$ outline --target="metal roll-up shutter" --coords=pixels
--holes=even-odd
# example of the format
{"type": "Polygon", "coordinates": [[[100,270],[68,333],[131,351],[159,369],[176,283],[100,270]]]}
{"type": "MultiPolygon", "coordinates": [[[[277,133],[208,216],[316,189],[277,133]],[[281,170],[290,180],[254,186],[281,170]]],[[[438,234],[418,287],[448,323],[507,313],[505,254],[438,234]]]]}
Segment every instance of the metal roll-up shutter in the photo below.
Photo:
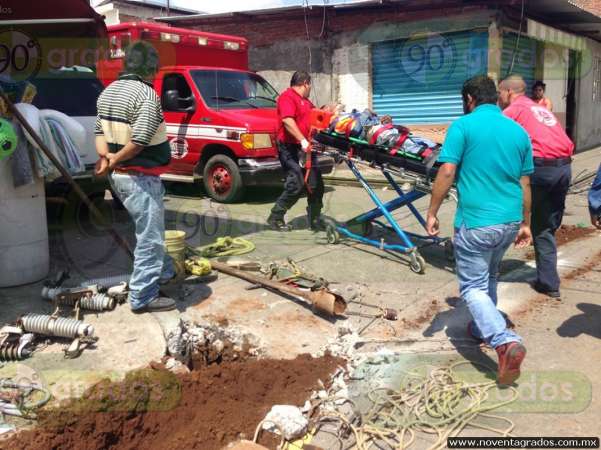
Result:
{"type": "Polygon", "coordinates": [[[519,44],[517,33],[503,33],[503,46],[502,55],[501,74],[503,78],[510,74],[522,75],[527,85],[529,92],[535,80],[536,72],[537,50],[537,41],[523,35],[519,39],[519,44]],[[513,59],[513,68],[511,66],[513,59]]]}
{"type": "Polygon", "coordinates": [[[488,32],[468,31],[385,42],[372,45],[373,107],[377,113],[391,115],[396,123],[405,124],[435,124],[452,122],[463,114],[461,91],[464,81],[474,75],[487,73],[488,57],[488,32]]]}

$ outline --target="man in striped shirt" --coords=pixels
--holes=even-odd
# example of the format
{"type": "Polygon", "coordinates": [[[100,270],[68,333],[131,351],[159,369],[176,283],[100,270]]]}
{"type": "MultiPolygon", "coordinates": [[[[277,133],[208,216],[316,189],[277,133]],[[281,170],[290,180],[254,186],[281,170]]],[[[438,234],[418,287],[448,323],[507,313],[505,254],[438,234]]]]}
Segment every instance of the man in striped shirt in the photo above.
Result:
{"type": "Polygon", "coordinates": [[[109,180],[114,193],[120,198],[135,224],[136,242],[133,271],[129,283],[129,300],[132,310],[137,313],[175,309],[175,303],[172,299],[159,296],[159,285],[175,277],[173,262],[164,249],[164,188],[159,176],[170,162],[170,147],[167,141],[165,124],[159,97],[148,80],[152,80],[158,69],[158,56],[156,50],[146,43],[136,42],[129,47],[124,59],[125,72],[104,90],[97,102],[98,115],[95,129],[97,150],[99,157],[96,167],[97,175],[109,174],[109,180]]]}

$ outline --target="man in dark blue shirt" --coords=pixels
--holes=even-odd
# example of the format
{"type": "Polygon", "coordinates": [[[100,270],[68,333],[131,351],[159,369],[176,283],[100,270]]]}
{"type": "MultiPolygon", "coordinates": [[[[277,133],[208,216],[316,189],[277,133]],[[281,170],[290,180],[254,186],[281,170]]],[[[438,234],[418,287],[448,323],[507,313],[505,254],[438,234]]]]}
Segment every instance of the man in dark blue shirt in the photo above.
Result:
{"type": "Polygon", "coordinates": [[[589,210],[591,217],[591,221],[592,225],[601,230],[601,164],[600,164],[596,177],[588,194],[589,210]]]}

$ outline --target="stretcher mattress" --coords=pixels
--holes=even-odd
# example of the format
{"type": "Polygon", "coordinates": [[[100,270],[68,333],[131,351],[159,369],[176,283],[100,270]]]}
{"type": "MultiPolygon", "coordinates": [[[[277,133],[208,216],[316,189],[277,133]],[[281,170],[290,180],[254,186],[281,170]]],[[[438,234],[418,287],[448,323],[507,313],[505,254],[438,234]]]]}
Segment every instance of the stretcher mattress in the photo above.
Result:
{"type": "Polygon", "coordinates": [[[343,154],[356,156],[367,162],[379,165],[387,165],[425,176],[429,179],[434,178],[440,165],[437,161],[440,151],[440,146],[435,147],[424,153],[425,157],[396,150],[392,150],[388,147],[370,144],[368,142],[333,133],[319,132],[313,137],[316,141],[325,146],[334,148],[343,154]]]}

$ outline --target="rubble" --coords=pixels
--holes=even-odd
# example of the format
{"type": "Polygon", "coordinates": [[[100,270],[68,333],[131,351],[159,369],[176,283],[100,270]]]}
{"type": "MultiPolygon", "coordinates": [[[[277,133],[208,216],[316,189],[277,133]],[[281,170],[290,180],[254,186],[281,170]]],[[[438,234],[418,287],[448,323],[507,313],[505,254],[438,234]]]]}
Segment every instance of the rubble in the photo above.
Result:
{"type": "Polygon", "coordinates": [[[274,405],[268,413],[263,421],[262,428],[276,434],[283,434],[286,440],[290,440],[302,437],[307,431],[309,422],[304,416],[302,412],[298,407],[290,405],[274,405]]]}
{"type": "Polygon", "coordinates": [[[255,336],[245,332],[236,327],[224,327],[210,323],[193,323],[180,321],[178,326],[167,334],[167,353],[182,364],[195,368],[221,362],[225,360],[232,361],[260,356],[259,341],[255,336]]]}

